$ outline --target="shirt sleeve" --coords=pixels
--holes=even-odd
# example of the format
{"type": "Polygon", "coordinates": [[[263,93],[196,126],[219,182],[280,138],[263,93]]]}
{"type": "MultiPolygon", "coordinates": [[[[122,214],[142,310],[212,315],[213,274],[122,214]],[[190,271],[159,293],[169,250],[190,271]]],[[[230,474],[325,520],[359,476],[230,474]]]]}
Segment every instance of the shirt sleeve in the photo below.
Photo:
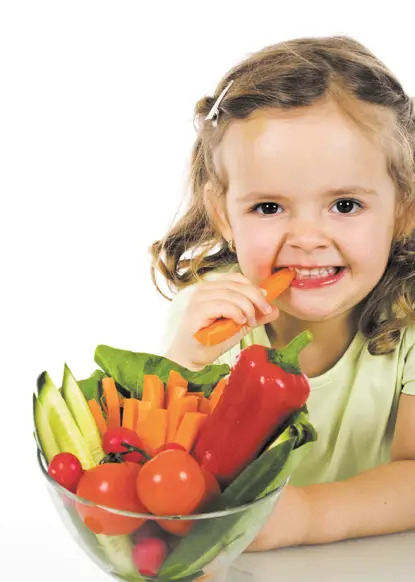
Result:
{"type": "Polygon", "coordinates": [[[402,381],[402,388],[401,392],[406,394],[415,395],[415,326],[410,326],[406,332],[406,337],[407,351],[405,359],[402,381]]]}

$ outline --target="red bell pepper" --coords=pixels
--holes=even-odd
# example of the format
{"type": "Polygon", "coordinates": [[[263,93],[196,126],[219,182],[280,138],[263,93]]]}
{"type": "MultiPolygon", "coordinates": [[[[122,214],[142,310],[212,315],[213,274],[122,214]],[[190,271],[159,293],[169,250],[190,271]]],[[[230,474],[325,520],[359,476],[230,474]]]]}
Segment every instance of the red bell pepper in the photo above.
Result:
{"type": "Polygon", "coordinates": [[[216,407],[206,420],[199,434],[192,453],[201,465],[213,474],[223,486],[228,484],[252,461],[286,418],[305,404],[310,392],[310,386],[307,378],[299,368],[298,353],[312,340],[311,332],[305,331],[291,341],[286,347],[279,351],[255,344],[242,350],[229,376],[228,383],[216,407]]]}

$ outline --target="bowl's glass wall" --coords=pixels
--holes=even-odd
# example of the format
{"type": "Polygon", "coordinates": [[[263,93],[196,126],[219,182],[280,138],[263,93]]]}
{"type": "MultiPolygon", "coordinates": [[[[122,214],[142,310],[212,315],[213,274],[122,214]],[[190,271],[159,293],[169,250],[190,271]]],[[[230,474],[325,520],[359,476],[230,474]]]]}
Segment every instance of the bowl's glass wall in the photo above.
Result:
{"type": "MultiPolygon", "coordinates": [[[[179,545],[184,538],[170,533],[159,527],[154,519],[148,519],[131,535],[115,536],[96,535],[84,525],[76,509],[75,497],[51,480],[45,471],[45,466],[39,456],[39,461],[53,502],[62,520],[78,544],[99,567],[116,578],[131,582],[140,580],[189,582],[194,579],[203,582],[218,582],[226,579],[226,571],[232,563],[254,539],[271,513],[281,492],[282,487],[270,493],[263,498],[235,510],[204,514],[202,519],[192,519],[192,550],[189,554],[185,553],[183,557],[183,572],[179,575],[146,578],[138,573],[132,558],[134,543],[143,535],[161,537],[168,545],[170,552],[179,545]],[[203,550],[198,551],[198,532],[203,550]],[[204,527],[196,527],[198,522],[204,527]],[[209,542],[205,544],[207,535],[209,542]]],[[[186,520],[175,519],[189,523],[189,515],[186,520]]]]}

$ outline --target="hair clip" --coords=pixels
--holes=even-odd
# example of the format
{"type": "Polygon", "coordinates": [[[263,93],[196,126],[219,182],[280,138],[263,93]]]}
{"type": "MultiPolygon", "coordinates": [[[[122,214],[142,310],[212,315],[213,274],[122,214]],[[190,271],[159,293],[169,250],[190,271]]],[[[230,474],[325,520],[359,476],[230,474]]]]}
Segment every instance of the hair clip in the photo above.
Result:
{"type": "Polygon", "coordinates": [[[210,119],[212,122],[212,126],[217,128],[219,113],[219,106],[232,84],[233,84],[234,80],[231,80],[229,83],[221,93],[218,98],[215,102],[207,116],[205,117],[205,121],[209,121],[210,119]]]}

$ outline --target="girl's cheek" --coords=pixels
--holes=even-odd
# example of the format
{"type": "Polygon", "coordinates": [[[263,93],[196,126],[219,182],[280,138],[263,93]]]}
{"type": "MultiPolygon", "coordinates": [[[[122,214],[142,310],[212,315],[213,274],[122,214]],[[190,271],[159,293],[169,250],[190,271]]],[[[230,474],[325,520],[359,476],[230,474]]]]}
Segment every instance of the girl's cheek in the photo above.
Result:
{"type": "Polygon", "coordinates": [[[256,248],[250,247],[245,247],[245,249],[240,251],[238,250],[238,257],[240,266],[245,276],[255,283],[258,283],[271,274],[273,268],[276,262],[275,254],[270,247],[261,249],[256,248]]]}

